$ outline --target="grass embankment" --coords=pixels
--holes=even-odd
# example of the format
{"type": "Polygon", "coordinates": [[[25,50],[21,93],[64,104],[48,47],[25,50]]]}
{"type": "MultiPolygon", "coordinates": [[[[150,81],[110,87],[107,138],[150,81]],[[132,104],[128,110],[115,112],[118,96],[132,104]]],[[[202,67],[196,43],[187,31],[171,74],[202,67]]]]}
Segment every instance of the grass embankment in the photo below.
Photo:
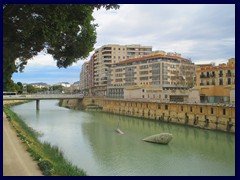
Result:
{"type": "Polygon", "coordinates": [[[8,120],[9,120],[12,125],[16,131],[18,135],[17,135],[27,147],[27,151],[32,155],[33,160],[37,161],[39,167],[43,174],[43,175],[52,176],[86,176],[86,172],[84,170],[80,169],[76,166],[75,166],[65,159],[64,160],[63,154],[59,149],[58,147],[52,146],[50,144],[46,143],[41,143],[38,139],[39,133],[35,131],[30,127],[22,120],[21,120],[17,114],[10,110],[11,105],[16,105],[15,103],[13,104],[8,104],[4,105],[4,111],[8,120]]]}

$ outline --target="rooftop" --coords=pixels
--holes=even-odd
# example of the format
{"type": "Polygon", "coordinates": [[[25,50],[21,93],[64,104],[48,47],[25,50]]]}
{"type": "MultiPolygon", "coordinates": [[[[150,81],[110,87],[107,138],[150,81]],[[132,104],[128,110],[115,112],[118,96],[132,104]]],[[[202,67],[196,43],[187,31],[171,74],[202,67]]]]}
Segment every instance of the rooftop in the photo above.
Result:
{"type": "Polygon", "coordinates": [[[156,58],[173,58],[179,60],[179,61],[188,62],[191,60],[177,56],[174,56],[166,54],[159,53],[161,54],[155,54],[147,56],[140,57],[128,59],[129,60],[122,61],[118,63],[115,64],[122,64],[134,62],[146,60],[156,58]]]}

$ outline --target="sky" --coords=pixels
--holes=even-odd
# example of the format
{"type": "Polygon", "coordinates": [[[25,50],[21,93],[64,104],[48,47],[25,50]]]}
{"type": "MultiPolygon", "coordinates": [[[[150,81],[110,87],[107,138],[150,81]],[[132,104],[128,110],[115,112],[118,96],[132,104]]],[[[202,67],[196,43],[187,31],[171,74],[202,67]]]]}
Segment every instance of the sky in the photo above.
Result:
{"type": "MultiPolygon", "coordinates": [[[[93,15],[95,19],[94,23],[98,23],[97,32],[97,42],[94,47],[95,49],[107,44],[117,44],[121,45],[134,44],[139,44],[147,46],[152,46],[152,50],[163,50],[167,52],[176,52],[182,54],[182,57],[189,58],[196,64],[209,63],[214,62],[217,64],[222,63],[226,63],[229,58],[235,58],[235,4],[180,4],[176,5],[170,4],[121,4],[119,10],[107,10],[103,9],[94,11],[93,15]]],[[[14,73],[12,79],[16,82],[28,83],[43,82],[51,85],[61,82],[68,82],[71,84],[80,80],[80,75],[81,67],[84,62],[89,60],[94,51],[92,51],[86,60],[81,60],[66,69],[61,69],[57,68],[56,63],[50,55],[45,55],[41,54],[28,61],[28,63],[23,73],[14,73]]]]}

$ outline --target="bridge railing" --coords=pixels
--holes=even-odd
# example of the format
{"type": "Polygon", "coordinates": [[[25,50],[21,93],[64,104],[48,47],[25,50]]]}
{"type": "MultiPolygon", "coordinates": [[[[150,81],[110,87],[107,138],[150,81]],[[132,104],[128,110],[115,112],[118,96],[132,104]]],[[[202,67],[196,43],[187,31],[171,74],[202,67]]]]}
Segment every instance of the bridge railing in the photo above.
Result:
{"type": "Polygon", "coordinates": [[[29,94],[25,95],[3,95],[3,100],[6,99],[6,100],[9,99],[35,99],[33,98],[40,99],[56,99],[60,98],[60,99],[64,98],[68,99],[66,98],[82,98],[85,96],[82,94],[29,94]]]}

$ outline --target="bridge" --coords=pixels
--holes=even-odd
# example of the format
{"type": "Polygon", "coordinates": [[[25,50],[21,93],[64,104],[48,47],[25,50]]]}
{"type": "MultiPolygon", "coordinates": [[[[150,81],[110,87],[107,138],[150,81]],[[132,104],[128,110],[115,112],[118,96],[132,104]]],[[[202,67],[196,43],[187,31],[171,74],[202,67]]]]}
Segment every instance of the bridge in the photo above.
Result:
{"type": "Polygon", "coordinates": [[[4,101],[7,100],[36,100],[36,109],[39,110],[40,108],[40,100],[51,100],[68,99],[83,99],[83,94],[33,94],[29,95],[3,95],[3,99],[4,101]]]}

